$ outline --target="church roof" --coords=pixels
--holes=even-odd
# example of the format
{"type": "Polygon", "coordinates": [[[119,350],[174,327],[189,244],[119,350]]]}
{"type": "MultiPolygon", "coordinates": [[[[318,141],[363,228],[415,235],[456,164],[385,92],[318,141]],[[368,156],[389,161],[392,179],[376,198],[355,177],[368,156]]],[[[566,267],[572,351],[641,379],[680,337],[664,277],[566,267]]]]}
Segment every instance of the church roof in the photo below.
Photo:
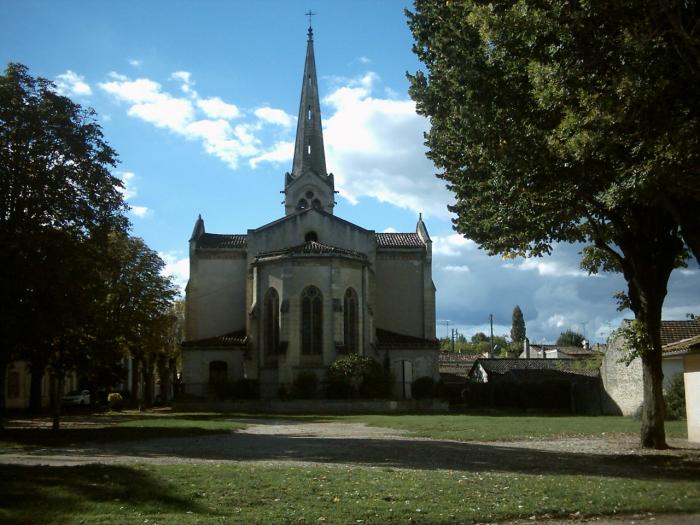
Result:
{"type": "Polygon", "coordinates": [[[356,251],[338,247],[332,246],[314,241],[308,241],[302,244],[288,248],[259,253],[256,257],[256,260],[280,257],[297,256],[337,256],[361,259],[366,259],[366,255],[356,251]]]}
{"type": "Polygon", "coordinates": [[[417,233],[375,233],[378,248],[422,248],[426,245],[422,241],[417,233]]]}
{"type": "Polygon", "coordinates": [[[247,236],[244,234],[222,234],[202,233],[197,240],[197,247],[204,249],[243,249],[247,247],[247,236]]]}
{"type": "Polygon", "coordinates": [[[377,342],[379,348],[388,349],[414,349],[423,350],[427,348],[434,348],[436,351],[440,343],[435,339],[427,339],[411,336],[377,328],[376,333],[377,342]]]}
{"type": "Polygon", "coordinates": [[[247,342],[247,336],[245,330],[241,330],[221,335],[197,340],[185,341],[182,343],[182,347],[186,348],[199,347],[222,347],[245,346],[247,342]]]}

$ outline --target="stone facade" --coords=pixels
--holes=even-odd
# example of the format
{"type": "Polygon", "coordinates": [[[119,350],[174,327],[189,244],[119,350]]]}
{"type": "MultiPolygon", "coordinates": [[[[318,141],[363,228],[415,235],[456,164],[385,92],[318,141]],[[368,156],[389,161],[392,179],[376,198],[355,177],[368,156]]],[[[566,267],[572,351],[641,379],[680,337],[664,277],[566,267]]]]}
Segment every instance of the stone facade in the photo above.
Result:
{"type": "Polygon", "coordinates": [[[432,279],[432,241],[420,216],[414,233],[377,233],[334,216],[334,177],[326,171],[312,35],[309,31],[292,172],[285,175],[285,217],[242,234],[207,234],[202,216],[197,219],[190,241],[190,277],[186,290],[186,326],[183,377],[187,393],[206,396],[213,378],[221,380],[226,369],[226,380],[258,379],[263,397],[275,397],[282,387],[288,388],[301,372],[313,372],[322,383],[326,368],[341,355],[352,352],[370,356],[391,368],[395,378],[401,377],[394,390],[396,396],[410,398],[410,381],[425,375],[439,380],[435,331],[435,289],[432,279]],[[384,335],[383,341],[376,336],[379,329],[384,335]]]}

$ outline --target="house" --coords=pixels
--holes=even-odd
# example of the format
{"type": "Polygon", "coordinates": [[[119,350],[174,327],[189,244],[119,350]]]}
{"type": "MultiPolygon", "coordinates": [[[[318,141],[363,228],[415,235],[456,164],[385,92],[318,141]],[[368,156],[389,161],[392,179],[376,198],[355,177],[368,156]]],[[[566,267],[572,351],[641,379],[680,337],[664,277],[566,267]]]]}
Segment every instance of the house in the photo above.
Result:
{"type": "Polygon", "coordinates": [[[478,358],[468,374],[471,381],[481,386],[472,389],[480,404],[531,409],[551,409],[593,414],[600,413],[601,406],[599,370],[595,364],[591,366],[583,361],[574,361],[570,359],[508,359],[478,358]]]}
{"type": "MultiPolygon", "coordinates": [[[[603,412],[610,414],[635,415],[640,412],[643,402],[642,362],[640,358],[636,358],[627,364],[625,360],[626,352],[624,345],[625,341],[623,331],[618,329],[610,337],[600,370],[602,382],[607,395],[603,412]]],[[[661,320],[660,335],[663,349],[662,364],[664,379],[664,388],[668,387],[670,381],[674,375],[684,372],[686,353],[674,351],[674,344],[700,335],[700,320],[693,319],[689,320],[661,320]]]]}
{"type": "MultiPolygon", "coordinates": [[[[29,361],[17,360],[9,363],[5,372],[5,395],[7,409],[27,409],[30,405],[31,371],[29,361]]],[[[48,371],[44,373],[41,384],[41,407],[49,407],[52,403],[52,394],[54,386],[54,379],[48,371]]],[[[73,371],[66,374],[64,382],[64,389],[62,395],[79,387],[78,377],[76,372],[73,371]]]]}
{"type": "Polygon", "coordinates": [[[206,397],[217,381],[258,380],[262,397],[271,399],[290,387],[300,374],[314,374],[322,384],[327,367],[343,354],[354,353],[370,356],[390,368],[396,381],[394,389],[396,397],[410,397],[410,383],[422,375],[438,379],[438,345],[435,336],[435,289],[432,279],[432,242],[422,218],[418,217],[415,231],[402,233],[377,233],[336,216],[334,176],[326,168],[314,50],[313,32],[309,28],[292,170],[284,175],[284,216],[270,223],[236,234],[207,233],[202,216],[196,220],[190,241],[190,277],[186,289],[185,341],[183,345],[183,380],[186,393],[206,397]]]}
{"type": "Polygon", "coordinates": [[[665,345],[663,349],[665,362],[673,363],[674,369],[678,359],[682,359],[682,371],[684,379],[688,441],[700,443],[700,334],[665,345]]]}

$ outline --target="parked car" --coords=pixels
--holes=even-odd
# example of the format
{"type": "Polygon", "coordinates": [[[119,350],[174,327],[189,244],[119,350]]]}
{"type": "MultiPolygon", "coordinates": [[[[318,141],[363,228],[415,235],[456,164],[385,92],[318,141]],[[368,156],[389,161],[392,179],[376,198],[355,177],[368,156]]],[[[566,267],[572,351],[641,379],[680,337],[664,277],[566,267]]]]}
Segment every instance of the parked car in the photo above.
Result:
{"type": "Polygon", "coordinates": [[[62,405],[89,405],[91,401],[91,395],[89,390],[73,390],[64,395],[62,399],[62,405]]]}

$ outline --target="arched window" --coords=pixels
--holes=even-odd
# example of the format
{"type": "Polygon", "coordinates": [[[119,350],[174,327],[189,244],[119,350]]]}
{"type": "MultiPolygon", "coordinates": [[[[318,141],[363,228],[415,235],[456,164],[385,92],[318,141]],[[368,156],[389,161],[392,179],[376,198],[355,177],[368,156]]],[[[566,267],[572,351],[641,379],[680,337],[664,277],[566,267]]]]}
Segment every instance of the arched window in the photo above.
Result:
{"type": "Polygon", "coordinates": [[[228,376],[227,363],[223,361],[211,361],[209,364],[209,383],[213,385],[221,383],[227,380],[228,376]]]}
{"type": "Polygon", "coordinates": [[[357,294],[353,288],[348,288],[345,293],[343,309],[344,313],[344,346],[346,352],[356,353],[358,350],[358,333],[359,329],[358,316],[358,299],[357,294]]]}
{"type": "Polygon", "coordinates": [[[316,209],[320,209],[322,206],[321,202],[320,200],[316,198],[317,199],[313,199],[312,203],[312,207],[316,209]]]}
{"type": "Polygon", "coordinates": [[[308,201],[305,199],[303,198],[299,200],[297,207],[299,209],[304,209],[308,208],[308,201]]]}
{"type": "Polygon", "coordinates": [[[276,355],[278,351],[280,327],[279,318],[279,296],[275,288],[270,287],[266,293],[264,299],[264,317],[263,321],[264,331],[264,351],[266,356],[271,357],[276,355]]]}
{"type": "Polygon", "coordinates": [[[322,348],[323,328],[322,323],[323,317],[322,313],[323,299],[320,290],[314,286],[309,286],[303,292],[301,297],[302,307],[301,337],[302,341],[302,354],[319,355],[322,353],[322,348]]]}
{"type": "Polygon", "coordinates": [[[305,242],[309,242],[313,241],[314,242],[318,242],[318,237],[317,233],[313,231],[310,231],[306,233],[305,238],[305,242]]]}

